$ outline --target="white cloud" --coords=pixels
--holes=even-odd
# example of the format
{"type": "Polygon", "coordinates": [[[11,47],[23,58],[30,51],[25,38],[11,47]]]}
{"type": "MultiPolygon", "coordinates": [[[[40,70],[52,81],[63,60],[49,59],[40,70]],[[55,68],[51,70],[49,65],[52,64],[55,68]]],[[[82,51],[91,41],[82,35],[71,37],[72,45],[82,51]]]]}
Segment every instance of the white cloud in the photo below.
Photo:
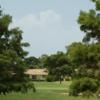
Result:
{"type": "Polygon", "coordinates": [[[47,11],[43,11],[37,14],[29,14],[20,19],[18,19],[14,20],[13,24],[11,26],[13,27],[18,26],[22,29],[24,30],[28,29],[32,29],[31,28],[36,30],[36,29],[40,30],[44,30],[49,29],[52,27],[52,28],[60,25],[62,21],[61,15],[57,14],[55,11],[51,10],[45,10],[47,11]]]}

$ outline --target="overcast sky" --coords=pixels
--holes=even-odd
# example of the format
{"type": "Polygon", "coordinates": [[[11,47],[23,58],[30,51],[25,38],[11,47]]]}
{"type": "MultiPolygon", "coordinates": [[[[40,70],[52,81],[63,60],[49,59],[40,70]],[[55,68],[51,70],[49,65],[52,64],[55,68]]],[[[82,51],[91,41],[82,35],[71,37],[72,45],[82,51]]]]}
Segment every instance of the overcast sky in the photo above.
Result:
{"type": "Polygon", "coordinates": [[[13,18],[13,22],[11,26],[12,27],[19,26],[23,31],[23,41],[25,41],[29,42],[31,46],[26,49],[29,51],[29,56],[34,56],[38,57],[42,55],[43,54],[52,54],[57,52],[58,51],[65,51],[65,46],[69,45],[73,42],[81,41],[83,37],[84,33],[81,32],[77,23],[77,19],[79,15],[80,10],[89,10],[89,9],[94,7],[94,5],[89,1],[91,0],[0,0],[0,4],[5,13],[6,13],[10,14],[13,18]]]}

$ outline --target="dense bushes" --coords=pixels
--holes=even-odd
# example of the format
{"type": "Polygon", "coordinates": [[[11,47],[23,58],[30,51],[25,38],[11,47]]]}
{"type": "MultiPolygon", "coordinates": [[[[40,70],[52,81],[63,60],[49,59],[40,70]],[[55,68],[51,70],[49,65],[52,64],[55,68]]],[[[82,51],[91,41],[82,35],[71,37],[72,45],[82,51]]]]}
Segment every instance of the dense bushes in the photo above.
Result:
{"type": "Polygon", "coordinates": [[[6,95],[7,93],[14,92],[18,92],[27,93],[29,89],[32,89],[34,93],[35,91],[36,93],[36,90],[33,83],[26,83],[28,84],[24,83],[8,83],[6,84],[0,84],[0,94],[2,94],[6,95]]]}
{"type": "Polygon", "coordinates": [[[78,80],[73,81],[73,82],[70,86],[70,95],[72,95],[77,96],[81,94],[81,95],[88,94],[94,94],[98,91],[99,85],[97,80],[91,78],[85,77],[87,78],[81,78],[78,80]]]}
{"type": "Polygon", "coordinates": [[[51,82],[56,81],[56,77],[52,75],[48,75],[46,79],[47,82],[51,82]]]}

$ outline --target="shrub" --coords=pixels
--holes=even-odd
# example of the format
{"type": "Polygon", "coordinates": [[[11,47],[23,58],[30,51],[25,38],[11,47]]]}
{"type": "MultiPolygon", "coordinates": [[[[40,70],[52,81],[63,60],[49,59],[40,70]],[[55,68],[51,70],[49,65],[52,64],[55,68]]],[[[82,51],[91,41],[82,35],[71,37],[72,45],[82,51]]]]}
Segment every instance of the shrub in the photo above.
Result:
{"type": "Polygon", "coordinates": [[[91,91],[86,91],[82,93],[83,98],[84,97],[88,97],[88,98],[94,95],[93,94],[91,91]]]}
{"type": "Polygon", "coordinates": [[[100,97],[100,87],[99,87],[96,92],[96,96],[99,97],[100,97]]]}
{"type": "Polygon", "coordinates": [[[51,82],[55,81],[55,77],[51,75],[48,75],[46,79],[48,81],[46,82],[51,82]]]}
{"type": "Polygon", "coordinates": [[[34,93],[35,91],[36,93],[36,90],[33,83],[13,83],[1,84],[0,82],[0,94],[2,94],[6,95],[7,93],[14,92],[18,92],[27,93],[28,91],[28,90],[32,89],[34,93]]]}
{"type": "Polygon", "coordinates": [[[70,81],[71,79],[71,77],[65,77],[65,79],[64,77],[65,81],[70,81]]]}
{"type": "Polygon", "coordinates": [[[78,80],[74,80],[70,86],[70,93],[69,94],[74,96],[78,96],[80,90],[79,85],[80,87],[80,81],[78,80]]]}
{"type": "Polygon", "coordinates": [[[81,78],[81,79],[73,81],[71,85],[70,86],[70,95],[78,96],[80,93],[83,94],[85,94],[86,91],[87,93],[87,91],[91,93],[95,93],[97,91],[98,87],[97,80],[89,78],[81,78]]]}
{"type": "Polygon", "coordinates": [[[100,80],[100,70],[96,70],[95,73],[95,78],[99,80],[100,80]]]}

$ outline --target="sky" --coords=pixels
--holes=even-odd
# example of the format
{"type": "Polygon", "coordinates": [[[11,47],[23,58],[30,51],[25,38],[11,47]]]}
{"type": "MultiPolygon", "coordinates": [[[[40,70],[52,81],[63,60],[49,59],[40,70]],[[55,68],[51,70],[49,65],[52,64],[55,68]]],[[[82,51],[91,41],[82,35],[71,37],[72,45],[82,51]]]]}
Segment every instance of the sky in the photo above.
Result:
{"type": "Polygon", "coordinates": [[[94,7],[94,4],[89,1],[91,0],[0,0],[0,4],[4,12],[11,15],[13,20],[12,24],[10,26],[11,28],[16,27],[21,27],[19,28],[23,30],[23,41],[28,42],[30,43],[30,47],[29,47],[25,50],[29,51],[29,56],[34,56],[38,57],[44,54],[53,54],[57,52],[58,51],[66,51],[65,47],[69,45],[74,42],[81,42],[84,35],[85,34],[81,32],[79,26],[77,22],[78,17],[81,10],[86,11],[94,7]]]}

